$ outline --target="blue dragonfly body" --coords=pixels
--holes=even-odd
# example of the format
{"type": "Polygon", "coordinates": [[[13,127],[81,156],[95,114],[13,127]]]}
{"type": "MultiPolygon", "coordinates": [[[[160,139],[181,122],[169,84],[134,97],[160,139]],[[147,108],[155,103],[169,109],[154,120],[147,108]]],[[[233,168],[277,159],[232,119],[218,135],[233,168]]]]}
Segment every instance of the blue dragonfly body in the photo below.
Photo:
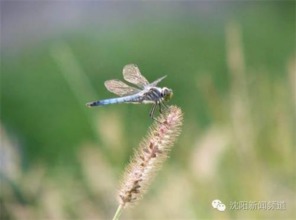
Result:
{"type": "Polygon", "coordinates": [[[165,76],[160,78],[151,83],[149,83],[145,77],[141,74],[139,68],[134,64],[128,64],[123,69],[123,76],[126,81],[132,83],[137,87],[130,86],[123,82],[119,80],[109,80],[105,82],[105,87],[111,92],[121,97],[119,97],[101,100],[87,103],[87,107],[102,106],[112,104],[122,103],[145,104],[154,104],[150,112],[150,117],[154,118],[153,116],[156,106],[159,106],[161,112],[161,105],[166,106],[164,102],[169,101],[173,94],[172,90],[165,87],[157,87],[157,84],[167,76],[165,76]]]}

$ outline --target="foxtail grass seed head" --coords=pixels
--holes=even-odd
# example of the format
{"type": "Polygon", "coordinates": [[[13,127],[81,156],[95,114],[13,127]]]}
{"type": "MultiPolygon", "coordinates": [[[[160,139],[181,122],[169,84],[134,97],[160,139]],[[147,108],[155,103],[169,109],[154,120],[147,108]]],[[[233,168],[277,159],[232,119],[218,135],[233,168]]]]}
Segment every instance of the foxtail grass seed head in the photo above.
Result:
{"type": "Polygon", "coordinates": [[[168,154],[181,131],[183,116],[181,109],[175,106],[171,106],[162,114],[161,114],[149,129],[148,133],[144,139],[143,139],[131,160],[125,171],[118,196],[119,203],[122,208],[133,205],[143,196],[156,173],[160,168],[162,164],[168,156],[168,154]]]}

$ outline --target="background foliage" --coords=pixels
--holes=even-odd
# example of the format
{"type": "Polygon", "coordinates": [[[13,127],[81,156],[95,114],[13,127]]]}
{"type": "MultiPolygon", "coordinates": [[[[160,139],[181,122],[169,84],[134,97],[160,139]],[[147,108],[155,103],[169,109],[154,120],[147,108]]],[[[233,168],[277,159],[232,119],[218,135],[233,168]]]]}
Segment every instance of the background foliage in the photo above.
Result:
{"type": "Polygon", "coordinates": [[[295,217],[295,117],[296,98],[295,83],[295,1],[270,2],[266,1],[235,2],[140,2],[11,2],[1,1],[1,145],[0,149],[1,167],[0,179],[1,183],[1,219],[110,219],[116,208],[116,189],[125,165],[151,123],[148,114],[151,106],[122,105],[91,109],[85,107],[86,102],[113,96],[103,86],[104,81],[113,78],[122,79],[122,67],[129,63],[136,63],[150,82],[163,75],[169,75],[160,85],[174,89],[174,96],[171,103],[180,106],[185,114],[182,134],[165,166],[160,172],[149,192],[136,208],[124,211],[122,219],[187,219],[290,218],[295,217]],[[211,208],[212,199],[221,199],[228,208],[231,201],[285,201],[286,210],[268,211],[264,210],[248,211],[228,209],[222,213],[211,208]]]}

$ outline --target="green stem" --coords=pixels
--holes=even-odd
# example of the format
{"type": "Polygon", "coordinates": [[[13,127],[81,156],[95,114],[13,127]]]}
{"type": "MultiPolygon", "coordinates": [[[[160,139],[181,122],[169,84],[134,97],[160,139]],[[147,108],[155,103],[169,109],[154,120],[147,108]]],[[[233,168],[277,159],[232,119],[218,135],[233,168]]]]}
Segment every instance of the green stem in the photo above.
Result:
{"type": "Polygon", "coordinates": [[[118,220],[120,215],[122,211],[123,210],[121,205],[119,205],[114,216],[112,220],[118,220]]]}

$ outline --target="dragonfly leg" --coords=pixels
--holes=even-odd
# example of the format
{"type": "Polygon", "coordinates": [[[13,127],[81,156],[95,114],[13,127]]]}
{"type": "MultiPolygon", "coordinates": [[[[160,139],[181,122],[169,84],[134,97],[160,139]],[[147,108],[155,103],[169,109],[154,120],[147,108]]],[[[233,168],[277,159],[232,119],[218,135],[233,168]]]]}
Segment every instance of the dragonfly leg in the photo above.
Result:
{"type": "Polygon", "coordinates": [[[158,118],[154,117],[154,113],[157,106],[158,104],[160,107],[160,103],[156,102],[152,107],[152,108],[149,115],[151,118],[159,123],[163,123],[162,122],[158,120],[156,119],[158,118]]]}
{"type": "Polygon", "coordinates": [[[154,119],[154,115],[155,109],[157,104],[154,104],[151,109],[149,115],[150,117],[154,119]]]}
{"type": "Polygon", "coordinates": [[[160,106],[161,105],[166,109],[168,109],[168,106],[164,103],[166,102],[160,102],[160,106]]]}
{"type": "Polygon", "coordinates": [[[157,103],[159,107],[159,111],[161,115],[163,111],[163,108],[168,109],[168,106],[163,102],[159,102],[157,103]]]}
{"type": "Polygon", "coordinates": [[[161,102],[158,103],[160,115],[162,112],[162,106],[161,102]]]}
{"type": "Polygon", "coordinates": [[[162,102],[163,106],[167,109],[169,108],[167,104],[164,102],[162,102]]]}

